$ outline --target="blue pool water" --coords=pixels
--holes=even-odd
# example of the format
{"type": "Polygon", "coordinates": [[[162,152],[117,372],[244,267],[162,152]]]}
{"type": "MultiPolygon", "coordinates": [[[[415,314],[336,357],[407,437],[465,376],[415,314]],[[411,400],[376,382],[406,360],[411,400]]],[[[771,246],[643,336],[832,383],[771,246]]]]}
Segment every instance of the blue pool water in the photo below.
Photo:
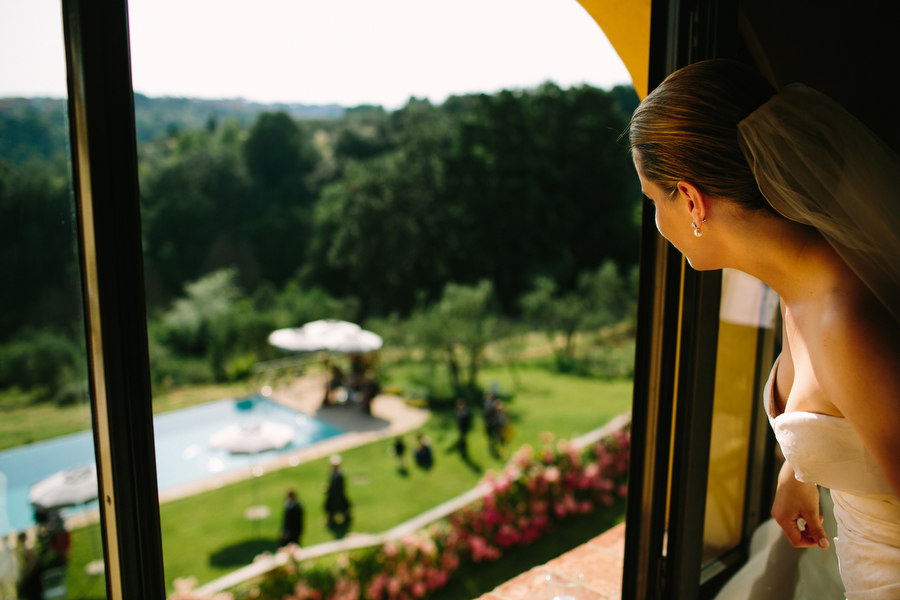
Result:
{"type": "MultiPolygon", "coordinates": [[[[343,431],[317,419],[292,410],[260,396],[250,398],[221,400],[158,415],[154,419],[158,487],[161,492],[186,484],[208,479],[255,464],[260,461],[307,446],[318,441],[341,434],[343,431]],[[232,424],[253,424],[264,420],[289,425],[294,429],[294,438],[285,448],[256,455],[233,455],[225,450],[209,448],[207,441],[211,435],[232,424]]],[[[33,514],[28,499],[29,488],[36,482],[58,471],[93,464],[94,458],[92,433],[87,431],[0,452],[0,536],[33,526],[33,514]]]]}

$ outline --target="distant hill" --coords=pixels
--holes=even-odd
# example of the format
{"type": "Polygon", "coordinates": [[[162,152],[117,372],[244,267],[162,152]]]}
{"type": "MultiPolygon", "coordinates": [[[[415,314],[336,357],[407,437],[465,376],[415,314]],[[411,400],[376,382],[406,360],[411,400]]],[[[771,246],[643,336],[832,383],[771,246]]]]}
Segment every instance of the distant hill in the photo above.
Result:
{"type": "MultiPolygon", "coordinates": [[[[283,111],[300,120],[338,119],[344,116],[346,109],[338,105],[308,105],[296,103],[260,103],[239,99],[208,100],[204,99],[163,97],[153,98],[136,93],[134,97],[137,142],[147,142],[166,132],[196,129],[215,123],[233,119],[244,125],[252,123],[261,112],[283,111]]],[[[65,146],[68,138],[65,100],[50,98],[0,98],[0,157],[17,164],[36,154],[47,159],[65,146]]]]}
{"type": "Polygon", "coordinates": [[[345,109],[338,105],[309,105],[294,103],[278,103],[266,104],[237,99],[208,100],[176,97],[151,98],[140,94],[135,94],[135,113],[137,138],[139,142],[152,140],[161,132],[184,129],[195,129],[207,126],[212,121],[222,121],[233,119],[244,125],[252,123],[261,112],[270,112],[283,111],[300,120],[323,119],[336,119],[344,116],[345,109]]]}

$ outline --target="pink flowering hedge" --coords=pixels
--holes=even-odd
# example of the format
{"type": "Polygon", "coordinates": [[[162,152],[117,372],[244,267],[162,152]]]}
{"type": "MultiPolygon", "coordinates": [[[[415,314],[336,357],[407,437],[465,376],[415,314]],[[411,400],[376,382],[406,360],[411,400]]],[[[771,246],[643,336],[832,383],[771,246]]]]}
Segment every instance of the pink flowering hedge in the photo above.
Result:
{"type": "MultiPolygon", "coordinates": [[[[279,551],[289,555],[286,564],[268,573],[261,579],[222,597],[237,600],[406,600],[428,598],[430,593],[444,586],[461,566],[499,559],[507,549],[531,544],[550,531],[556,523],[572,515],[581,515],[610,506],[626,495],[630,436],[626,429],[584,449],[579,449],[562,439],[554,445],[552,436],[544,435],[540,451],[524,444],[511,458],[502,472],[486,475],[491,490],[480,500],[412,535],[374,547],[342,554],[337,561],[299,562],[293,559],[298,548],[289,546],[279,551]]],[[[189,587],[182,582],[170,600],[196,600],[189,587]]]]}

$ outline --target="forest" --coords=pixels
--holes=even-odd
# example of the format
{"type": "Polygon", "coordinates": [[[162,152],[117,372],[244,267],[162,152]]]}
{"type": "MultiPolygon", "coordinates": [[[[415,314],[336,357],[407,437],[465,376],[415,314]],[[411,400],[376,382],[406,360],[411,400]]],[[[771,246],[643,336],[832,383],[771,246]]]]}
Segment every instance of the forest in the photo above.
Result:
{"type": "MultiPolygon", "coordinates": [[[[522,325],[560,335],[560,356],[572,358],[571,338],[575,331],[623,321],[633,309],[641,195],[623,134],[638,97],[629,86],[603,90],[584,85],[565,89],[548,82],[534,89],[450,97],[440,105],[413,98],[394,112],[375,106],[301,111],[242,103],[231,111],[192,102],[135,98],[148,326],[154,386],[246,378],[256,362],[280,355],[265,342],[269,331],[320,318],[341,318],[377,326],[387,341],[415,343],[445,354],[449,362],[471,363],[470,382],[486,338],[522,325]]],[[[7,275],[0,307],[0,387],[29,391],[33,402],[69,402],[85,392],[83,327],[64,101],[42,99],[0,100],[0,269],[7,275]]]]}

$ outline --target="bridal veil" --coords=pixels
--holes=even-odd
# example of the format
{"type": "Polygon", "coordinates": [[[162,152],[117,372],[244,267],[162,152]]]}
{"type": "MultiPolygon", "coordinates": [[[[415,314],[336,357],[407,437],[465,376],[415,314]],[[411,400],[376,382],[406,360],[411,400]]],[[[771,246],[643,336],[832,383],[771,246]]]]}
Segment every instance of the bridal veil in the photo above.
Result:
{"type": "Polygon", "coordinates": [[[790,84],[738,124],[740,143],[762,193],[773,209],[787,218],[816,228],[900,323],[900,161],[893,151],[853,116],[828,97],[801,84],[790,84]]]}

